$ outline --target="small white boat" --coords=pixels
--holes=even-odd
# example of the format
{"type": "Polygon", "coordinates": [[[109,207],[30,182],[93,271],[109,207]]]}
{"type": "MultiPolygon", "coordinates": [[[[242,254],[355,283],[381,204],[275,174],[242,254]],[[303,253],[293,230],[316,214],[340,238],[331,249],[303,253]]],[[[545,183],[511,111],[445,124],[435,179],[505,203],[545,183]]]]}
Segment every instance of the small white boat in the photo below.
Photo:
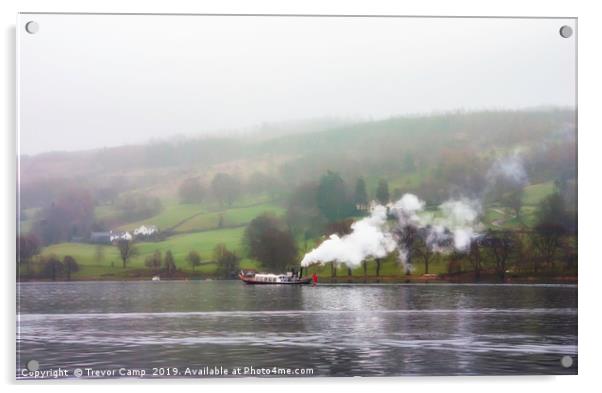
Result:
{"type": "Polygon", "coordinates": [[[160,276],[153,276],[152,279],[152,281],[160,281],[160,276]]]}

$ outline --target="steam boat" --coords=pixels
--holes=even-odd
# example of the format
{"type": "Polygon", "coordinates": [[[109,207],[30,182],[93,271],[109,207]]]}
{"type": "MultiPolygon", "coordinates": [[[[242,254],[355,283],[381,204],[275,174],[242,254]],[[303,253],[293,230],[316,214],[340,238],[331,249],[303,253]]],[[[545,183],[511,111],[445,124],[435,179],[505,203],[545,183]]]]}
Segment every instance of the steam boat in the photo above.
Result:
{"type": "Polygon", "coordinates": [[[295,274],[295,272],[288,272],[285,274],[275,275],[277,274],[265,273],[246,272],[241,271],[239,274],[239,278],[245,283],[251,285],[267,285],[271,284],[280,285],[296,285],[311,284],[311,277],[302,277],[301,274],[295,274]]]}

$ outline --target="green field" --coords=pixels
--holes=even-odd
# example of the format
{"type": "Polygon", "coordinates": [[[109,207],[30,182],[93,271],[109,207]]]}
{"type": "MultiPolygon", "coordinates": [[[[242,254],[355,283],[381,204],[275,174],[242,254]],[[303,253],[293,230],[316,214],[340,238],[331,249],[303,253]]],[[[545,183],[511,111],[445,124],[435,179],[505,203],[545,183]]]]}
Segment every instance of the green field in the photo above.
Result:
{"type": "Polygon", "coordinates": [[[523,204],[530,206],[535,206],[543,199],[554,192],[554,183],[551,181],[547,181],[549,182],[540,183],[527,186],[524,190],[525,192],[523,199],[523,204]]]}
{"type": "Polygon", "coordinates": [[[232,208],[224,211],[206,213],[195,216],[184,222],[180,225],[174,228],[174,232],[182,232],[199,231],[218,228],[219,223],[221,218],[222,223],[222,227],[234,227],[243,225],[248,223],[256,217],[264,213],[272,213],[279,215],[284,214],[284,209],[276,204],[270,203],[261,204],[245,207],[232,208]]]}
{"type": "MultiPolygon", "coordinates": [[[[274,203],[265,202],[266,196],[260,196],[253,199],[247,197],[240,201],[232,208],[215,211],[209,210],[219,208],[210,204],[179,204],[172,200],[167,201],[162,211],[157,215],[148,219],[129,223],[118,228],[120,230],[131,230],[143,224],[156,225],[162,230],[171,229],[175,234],[162,241],[156,242],[140,242],[136,244],[138,255],[130,260],[124,270],[116,246],[78,243],[62,243],[43,248],[42,255],[55,255],[61,258],[66,255],[70,255],[76,259],[80,266],[80,271],[72,275],[74,279],[108,276],[118,278],[138,269],[146,269],[144,262],[145,258],[157,250],[164,255],[168,250],[172,252],[177,268],[185,272],[191,272],[192,268],[186,260],[188,253],[193,250],[199,253],[202,259],[202,265],[195,268],[196,273],[212,275],[217,267],[212,261],[214,248],[219,243],[225,244],[227,248],[243,258],[240,263],[242,268],[259,269],[259,264],[255,261],[244,257],[241,244],[245,226],[254,218],[265,212],[282,214],[285,209],[274,203]]],[[[113,217],[118,213],[110,206],[101,206],[96,209],[96,213],[99,218],[113,217]]]]}
{"type": "Polygon", "coordinates": [[[180,222],[196,214],[202,213],[207,211],[205,206],[201,204],[181,204],[173,203],[165,206],[161,212],[157,215],[146,219],[126,224],[118,228],[119,230],[130,231],[142,225],[156,225],[159,229],[164,230],[172,227],[176,225],[180,222]]]}
{"type": "Polygon", "coordinates": [[[526,186],[524,190],[523,201],[523,205],[520,211],[520,220],[516,217],[515,212],[508,208],[494,204],[486,208],[484,214],[483,221],[485,225],[494,229],[515,229],[522,226],[531,227],[535,224],[535,220],[536,206],[546,197],[554,192],[554,184],[551,182],[540,183],[526,186]]]}
{"type": "Polygon", "coordinates": [[[243,226],[238,228],[216,230],[187,234],[173,236],[164,241],[158,242],[147,242],[139,243],[138,248],[142,254],[149,254],[156,250],[164,252],[171,250],[177,261],[185,258],[189,251],[194,250],[200,253],[202,259],[209,259],[216,244],[224,243],[228,249],[236,251],[240,254],[241,242],[244,230],[243,226]]]}
{"type": "MultiPolygon", "coordinates": [[[[167,250],[171,250],[177,267],[182,270],[188,272],[192,270],[185,258],[191,250],[198,251],[204,261],[212,260],[212,252],[216,244],[223,243],[231,250],[235,251],[238,255],[242,255],[241,243],[244,227],[225,229],[173,236],[162,242],[140,242],[136,246],[140,254],[129,261],[126,269],[122,269],[122,263],[118,253],[117,247],[108,245],[97,245],[78,243],[66,243],[58,244],[47,247],[43,250],[43,255],[53,254],[58,256],[71,255],[80,263],[80,271],[72,276],[76,278],[81,277],[100,276],[106,274],[120,275],[134,269],[145,268],[144,261],[146,257],[152,254],[155,250],[159,250],[164,255],[167,250]],[[102,258],[97,259],[97,252],[98,248],[102,249],[102,258]]],[[[215,264],[208,263],[196,268],[195,272],[208,273],[213,273],[216,268],[215,264]]],[[[257,262],[249,259],[242,259],[241,268],[257,268],[257,262]]]]}

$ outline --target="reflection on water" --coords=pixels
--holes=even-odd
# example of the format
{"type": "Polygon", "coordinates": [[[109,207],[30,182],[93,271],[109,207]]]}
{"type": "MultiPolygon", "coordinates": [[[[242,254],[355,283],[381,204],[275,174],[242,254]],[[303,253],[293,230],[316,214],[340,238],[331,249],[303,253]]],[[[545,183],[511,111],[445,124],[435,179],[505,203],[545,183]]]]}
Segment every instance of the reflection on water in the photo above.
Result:
{"type": "Polygon", "coordinates": [[[85,367],[103,368],[202,367],[265,367],[314,368],[314,375],[445,375],[502,374],[577,374],[577,287],[564,285],[519,286],[497,285],[321,285],[317,287],[285,286],[248,286],[232,281],[202,282],[27,283],[19,285],[18,296],[19,301],[17,371],[29,360],[37,359],[42,369],[85,367]],[[565,355],[573,356],[574,365],[563,369],[559,359],[565,355]]]}

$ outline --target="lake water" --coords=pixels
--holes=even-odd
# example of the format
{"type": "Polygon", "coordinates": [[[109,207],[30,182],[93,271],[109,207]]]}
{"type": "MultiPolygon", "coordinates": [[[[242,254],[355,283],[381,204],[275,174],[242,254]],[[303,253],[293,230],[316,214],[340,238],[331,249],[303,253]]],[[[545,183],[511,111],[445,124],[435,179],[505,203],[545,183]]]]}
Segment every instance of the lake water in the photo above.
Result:
{"type": "Polygon", "coordinates": [[[74,368],[120,372],[145,369],[146,374],[189,376],[183,372],[209,373],[213,370],[247,369],[249,373],[264,368],[279,375],[285,368],[304,375],[327,376],[474,375],[577,374],[577,287],[569,285],[375,285],[247,286],[238,281],[106,282],[18,283],[17,377],[22,378],[24,365],[31,360],[39,361],[39,370],[68,369],[72,378],[74,368]],[[573,365],[565,368],[561,363],[562,356],[571,356],[573,365]]]}

